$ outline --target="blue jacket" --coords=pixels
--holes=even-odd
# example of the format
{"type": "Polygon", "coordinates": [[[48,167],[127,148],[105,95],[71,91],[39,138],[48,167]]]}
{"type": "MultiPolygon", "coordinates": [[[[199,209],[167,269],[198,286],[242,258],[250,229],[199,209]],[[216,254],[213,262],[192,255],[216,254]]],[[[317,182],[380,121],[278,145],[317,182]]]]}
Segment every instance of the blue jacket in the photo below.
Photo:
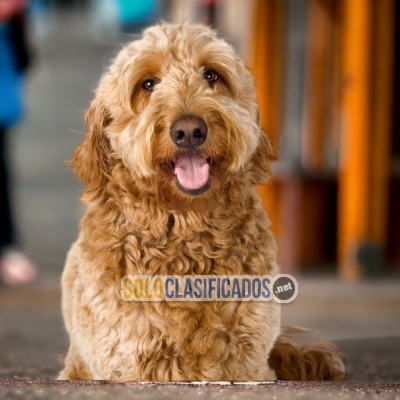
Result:
{"type": "Polygon", "coordinates": [[[6,128],[16,123],[22,117],[23,109],[22,99],[23,83],[23,73],[19,70],[15,53],[12,42],[10,39],[10,31],[11,27],[9,23],[0,23],[0,126],[6,128]]]}

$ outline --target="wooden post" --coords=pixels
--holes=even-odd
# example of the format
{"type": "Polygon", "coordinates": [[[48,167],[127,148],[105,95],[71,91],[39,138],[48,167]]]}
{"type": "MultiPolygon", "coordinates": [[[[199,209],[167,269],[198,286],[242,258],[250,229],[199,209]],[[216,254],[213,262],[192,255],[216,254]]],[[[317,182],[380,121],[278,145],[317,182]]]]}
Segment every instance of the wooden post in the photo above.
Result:
{"type": "Polygon", "coordinates": [[[370,102],[371,95],[370,72],[372,30],[372,0],[344,0],[344,31],[343,38],[344,42],[343,61],[343,87],[341,114],[341,140],[339,174],[339,256],[340,263],[339,270],[340,276],[346,280],[358,280],[362,275],[361,267],[357,260],[357,251],[361,243],[368,241],[368,213],[370,208],[369,197],[369,178],[368,173],[371,147],[370,132],[370,115],[371,111],[370,102]]]}
{"type": "MultiPolygon", "coordinates": [[[[254,6],[254,24],[252,46],[252,64],[250,68],[255,77],[255,83],[260,111],[260,124],[274,142],[277,152],[281,128],[284,70],[283,66],[284,58],[284,0],[256,0],[254,6]]],[[[279,185],[276,181],[270,185],[258,187],[259,193],[263,199],[263,206],[268,213],[272,222],[272,228],[275,234],[279,235],[280,225],[279,212],[279,185]]]]}
{"type": "Polygon", "coordinates": [[[281,127],[282,109],[282,86],[284,75],[283,61],[284,53],[284,0],[256,0],[254,8],[254,23],[252,53],[252,61],[251,70],[255,77],[255,82],[260,110],[260,117],[261,125],[276,145],[279,143],[279,136],[281,127]]]}
{"type": "Polygon", "coordinates": [[[339,248],[339,275],[346,280],[356,280],[362,277],[369,263],[380,259],[385,241],[384,233],[386,228],[387,213],[390,119],[392,58],[393,46],[393,0],[344,0],[343,59],[342,65],[341,132],[339,175],[339,226],[338,230],[339,248]]]}
{"type": "Polygon", "coordinates": [[[395,5],[394,0],[375,0],[375,20],[376,32],[374,36],[375,50],[373,60],[373,75],[374,79],[373,92],[373,105],[374,109],[372,127],[371,182],[371,240],[384,247],[387,241],[386,235],[388,220],[388,204],[390,165],[391,154],[390,143],[392,124],[393,79],[394,57],[394,41],[395,29],[394,25],[395,5]]]}
{"type": "Polygon", "coordinates": [[[304,125],[302,139],[302,164],[307,169],[320,171],[326,168],[327,164],[325,157],[325,147],[328,116],[328,110],[329,102],[328,95],[329,93],[328,86],[333,83],[329,79],[329,73],[331,69],[328,63],[329,56],[328,52],[332,50],[331,47],[333,29],[332,28],[332,16],[331,14],[332,4],[331,0],[308,0],[307,37],[306,39],[307,45],[305,89],[304,125]]]}
{"type": "Polygon", "coordinates": [[[298,275],[300,268],[300,261],[299,256],[300,252],[301,230],[301,212],[302,204],[301,200],[302,194],[302,184],[296,170],[282,172],[280,182],[281,187],[280,206],[280,215],[281,233],[279,237],[279,254],[278,261],[281,267],[283,273],[289,273],[293,275],[298,275]]]}

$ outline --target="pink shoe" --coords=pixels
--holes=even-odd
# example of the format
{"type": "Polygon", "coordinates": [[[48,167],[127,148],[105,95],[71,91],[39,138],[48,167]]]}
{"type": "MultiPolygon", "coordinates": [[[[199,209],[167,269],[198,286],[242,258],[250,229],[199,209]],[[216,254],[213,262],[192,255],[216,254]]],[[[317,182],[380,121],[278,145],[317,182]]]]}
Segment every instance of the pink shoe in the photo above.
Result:
{"type": "Polygon", "coordinates": [[[6,250],[2,255],[0,261],[0,278],[6,285],[13,286],[24,285],[32,282],[36,277],[36,268],[32,262],[22,253],[18,251],[12,250],[6,250]]]}

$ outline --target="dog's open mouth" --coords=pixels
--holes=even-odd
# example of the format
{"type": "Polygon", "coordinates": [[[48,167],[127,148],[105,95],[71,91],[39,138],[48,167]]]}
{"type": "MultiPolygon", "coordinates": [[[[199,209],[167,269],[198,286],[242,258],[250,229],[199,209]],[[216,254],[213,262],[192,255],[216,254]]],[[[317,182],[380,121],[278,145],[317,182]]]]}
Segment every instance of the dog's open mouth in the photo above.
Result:
{"type": "Polygon", "coordinates": [[[190,195],[195,196],[199,195],[208,190],[211,185],[210,172],[210,159],[197,154],[183,154],[177,156],[174,162],[169,162],[169,168],[175,175],[177,187],[183,192],[190,195]]]}

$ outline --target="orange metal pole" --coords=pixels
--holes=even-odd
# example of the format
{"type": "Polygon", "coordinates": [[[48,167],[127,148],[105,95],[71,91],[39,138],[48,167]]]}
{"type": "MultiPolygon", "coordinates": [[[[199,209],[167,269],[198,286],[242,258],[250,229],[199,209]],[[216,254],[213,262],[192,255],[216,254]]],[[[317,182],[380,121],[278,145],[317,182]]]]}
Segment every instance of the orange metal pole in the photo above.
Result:
{"type": "Polygon", "coordinates": [[[343,76],[344,80],[341,104],[341,133],[339,175],[339,222],[338,235],[340,264],[339,269],[340,276],[346,280],[358,280],[362,275],[362,271],[357,259],[357,250],[359,245],[369,239],[369,228],[370,194],[369,166],[371,147],[371,127],[370,114],[371,84],[370,80],[373,0],[344,0],[344,25],[343,76]]]}

